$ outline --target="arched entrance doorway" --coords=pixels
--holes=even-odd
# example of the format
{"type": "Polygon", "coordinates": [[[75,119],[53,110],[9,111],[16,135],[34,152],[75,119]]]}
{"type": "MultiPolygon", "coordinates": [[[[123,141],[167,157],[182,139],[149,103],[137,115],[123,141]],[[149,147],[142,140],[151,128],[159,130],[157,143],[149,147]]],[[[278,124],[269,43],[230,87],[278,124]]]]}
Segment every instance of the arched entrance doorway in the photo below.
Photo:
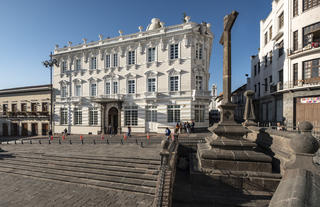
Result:
{"type": "Polygon", "coordinates": [[[115,107],[113,107],[109,109],[108,114],[108,120],[107,124],[108,122],[107,129],[108,129],[107,133],[111,133],[115,134],[119,133],[117,132],[118,128],[118,109],[115,107]]]}

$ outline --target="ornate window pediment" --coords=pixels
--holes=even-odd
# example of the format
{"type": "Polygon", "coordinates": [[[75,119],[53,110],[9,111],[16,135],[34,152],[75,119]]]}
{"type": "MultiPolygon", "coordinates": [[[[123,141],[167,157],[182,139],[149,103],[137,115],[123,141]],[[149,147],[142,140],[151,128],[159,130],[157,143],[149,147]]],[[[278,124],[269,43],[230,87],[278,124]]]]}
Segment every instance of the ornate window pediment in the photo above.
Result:
{"type": "Polygon", "coordinates": [[[107,80],[105,79],[111,79],[116,80],[120,79],[120,76],[112,72],[110,72],[110,73],[104,76],[103,79],[107,80]]]}
{"type": "Polygon", "coordinates": [[[136,79],[137,77],[137,75],[132,73],[129,73],[124,76],[128,79],[136,79]]]}
{"type": "Polygon", "coordinates": [[[149,70],[144,73],[146,77],[157,77],[159,73],[155,71],[149,70]]]}
{"type": "Polygon", "coordinates": [[[86,82],[85,80],[79,79],[77,78],[72,81],[76,84],[82,84],[86,82]]]}
{"type": "Polygon", "coordinates": [[[91,83],[94,82],[99,82],[101,80],[99,78],[95,78],[91,77],[87,80],[91,83]]]}
{"type": "Polygon", "coordinates": [[[169,76],[180,75],[182,71],[183,70],[173,68],[168,70],[167,71],[167,72],[169,76]]]}
{"type": "Polygon", "coordinates": [[[58,83],[61,85],[68,85],[69,83],[69,82],[65,80],[62,80],[58,83]]]}

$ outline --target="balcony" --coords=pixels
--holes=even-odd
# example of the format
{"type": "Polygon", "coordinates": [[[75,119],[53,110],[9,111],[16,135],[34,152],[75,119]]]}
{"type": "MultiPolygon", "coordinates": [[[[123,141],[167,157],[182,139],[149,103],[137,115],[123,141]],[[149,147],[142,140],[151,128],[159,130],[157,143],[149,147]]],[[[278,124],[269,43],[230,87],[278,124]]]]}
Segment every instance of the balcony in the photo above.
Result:
{"type": "Polygon", "coordinates": [[[192,98],[194,102],[196,99],[211,99],[211,91],[194,90],[192,90],[192,91],[192,98]]]}
{"type": "Polygon", "coordinates": [[[158,92],[146,92],[144,93],[145,99],[156,99],[158,96],[158,92]]]}
{"type": "Polygon", "coordinates": [[[283,86],[279,88],[277,88],[277,91],[284,90],[299,90],[309,88],[320,87],[320,77],[313,77],[315,78],[303,79],[305,80],[290,81],[283,83],[283,86]]]}
{"type": "Polygon", "coordinates": [[[288,56],[289,58],[293,58],[308,54],[320,51],[320,42],[313,42],[305,46],[302,45],[302,44],[297,47],[299,48],[293,49],[288,49],[288,56]]]}
{"type": "Polygon", "coordinates": [[[0,117],[3,118],[47,118],[49,117],[49,113],[48,111],[32,112],[28,111],[28,112],[17,111],[19,112],[3,112],[0,117]]]}

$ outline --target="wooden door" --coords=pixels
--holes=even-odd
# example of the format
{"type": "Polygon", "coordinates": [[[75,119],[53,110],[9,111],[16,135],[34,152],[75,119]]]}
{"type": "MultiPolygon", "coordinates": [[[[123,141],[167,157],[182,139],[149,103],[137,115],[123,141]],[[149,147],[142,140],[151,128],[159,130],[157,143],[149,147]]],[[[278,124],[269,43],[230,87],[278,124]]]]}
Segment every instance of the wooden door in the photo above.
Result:
{"type": "Polygon", "coordinates": [[[28,136],[28,124],[26,123],[22,123],[22,136],[28,136]]]}
{"type": "Polygon", "coordinates": [[[46,123],[42,123],[42,135],[48,135],[48,124],[46,123]]]}
{"type": "Polygon", "coordinates": [[[31,132],[32,136],[37,136],[38,134],[38,124],[36,123],[32,123],[32,134],[31,132]]]}
{"type": "Polygon", "coordinates": [[[2,126],[2,135],[4,136],[8,136],[8,124],[7,123],[3,123],[2,126]]]}
{"type": "Polygon", "coordinates": [[[303,121],[308,121],[312,123],[315,127],[319,127],[320,125],[320,118],[319,120],[320,114],[320,100],[319,102],[314,99],[311,97],[305,97],[301,98],[297,98],[296,103],[296,109],[295,114],[296,122],[296,126],[303,121]]]}

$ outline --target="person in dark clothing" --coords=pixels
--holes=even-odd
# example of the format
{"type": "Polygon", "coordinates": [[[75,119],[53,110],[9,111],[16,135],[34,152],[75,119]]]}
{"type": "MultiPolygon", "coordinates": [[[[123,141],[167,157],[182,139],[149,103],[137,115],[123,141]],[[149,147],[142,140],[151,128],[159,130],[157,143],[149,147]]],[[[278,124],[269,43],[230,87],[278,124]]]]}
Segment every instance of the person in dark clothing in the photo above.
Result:
{"type": "Polygon", "coordinates": [[[131,128],[132,127],[128,126],[128,130],[127,135],[128,138],[131,137],[131,128]]]}
{"type": "Polygon", "coordinates": [[[165,134],[169,140],[171,134],[171,130],[167,127],[165,131],[165,134]]]}
{"type": "Polygon", "coordinates": [[[191,132],[194,133],[195,132],[194,127],[195,127],[195,123],[192,119],[191,126],[191,132]]]}

